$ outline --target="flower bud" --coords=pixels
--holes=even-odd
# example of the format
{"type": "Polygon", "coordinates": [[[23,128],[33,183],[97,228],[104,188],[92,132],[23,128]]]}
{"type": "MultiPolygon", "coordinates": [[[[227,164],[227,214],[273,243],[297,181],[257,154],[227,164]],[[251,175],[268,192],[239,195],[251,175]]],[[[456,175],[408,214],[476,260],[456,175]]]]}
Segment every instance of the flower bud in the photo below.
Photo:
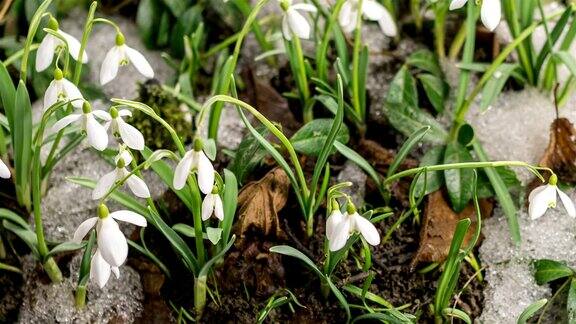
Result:
{"type": "Polygon", "coordinates": [[[98,208],[98,216],[100,219],[104,219],[104,218],[108,217],[109,213],[109,210],[105,204],[100,204],[98,208]]]}
{"type": "Polygon", "coordinates": [[[125,38],[123,34],[121,33],[117,33],[116,35],[115,42],[117,46],[121,46],[125,44],[125,38]]]}
{"type": "Polygon", "coordinates": [[[88,101],[84,101],[83,105],[82,106],[82,110],[84,114],[92,113],[90,112],[92,111],[90,103],[88,101]]]}
{"type": "Polygon", "coordinates": [[[51,15],[47,27],[52,30],[57,31],[59,28],[59,24],[57,20],[52,16],[51,15]]]}
{"type": "Polygon", "coordinates": [[[196,152],[202,151],[203,147],[203,143],[201,139],[199,138],[195,138],[194,141],[193,147],[196,152]]]}
{"type": "Polygon", "coordinates": [[[109,110],[109,112],[111,116],[111,118],[115,119],[116,118],[118,117],[118,111],[115,107],[111,107],[109,110]]]}
{"type": "Polygon", "coordinates": [[[59,80],[63,79],[63,73],[61,69],[57,67],[54,69],[54,73],[53,75],[55,80],[59,80]]]}
{"type": "Polygon", "coordinates": [[[552,174],[549,179],[549,184],[554,186],[557,185],[558,179],[556,174],[552,174]]]}

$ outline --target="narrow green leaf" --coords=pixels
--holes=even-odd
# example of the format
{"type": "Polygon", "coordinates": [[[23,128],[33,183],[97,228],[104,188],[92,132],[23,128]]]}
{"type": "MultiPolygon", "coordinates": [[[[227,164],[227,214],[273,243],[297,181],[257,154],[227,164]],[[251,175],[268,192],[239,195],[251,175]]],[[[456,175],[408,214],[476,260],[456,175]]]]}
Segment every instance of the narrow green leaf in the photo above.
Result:
{"type": "Polygon", "coordinates": [[[223,199],[224,215],[224,220],[222,223],[222,242],[228,242],[234,220],[237,207],[238,185],[236,178],[232,172],[224,168],[224,183],[225,181],[224,192],[222,198],[223,199]]]}
{"type": "Polygon", "coordinates": [[[14,129],[14,103],[16,92],[14,85],[10,76],[4,64],[0,64],[0,96],[6,115],[10,129],[14,129]]]}
{"type": "Polygon", "coordinates": [[[567,302],[568,322],[569,323],[571,324],[576,323],[576,278],[573,277],[570,282],[570,286],[568,292],[567,302]]]}
{"type": "Polygon", "coordinates": [[[294,248],[290,246],[286,245],[279,245],[269,248],[270,252],[276,253],[293,257],[298,259],[303,262],[321,278],[324,278],[324,274],[320,271],[313,261],[301,252],[294,248]]]}
{"type": "MultiPolygon", "coordinates": [[[[417,180],[415,187],[415,197],[421,197],[429,194],[435,191],[440,189],[444,183],[443,173],[438,171],[429,171],[424,175],[420,176],[417,180]],[[426,185],[426,188],[423,186],[426,185]]],[[[421,158],[419,167],[437,165],[442,163],[444,159],[445,146],[437,146],[432,148],[421,158]]]]}
{"type": "Polygon", "coordinates": [[[206,230],[206,234],[208,239],[213,245],[217,245],[219,242],[222,236],[222,229],[220,228],[207,227],[206,230]]]}
{"type": "Polygon", "coordinates": [[[24,218],[12,211],[4,208],[0,208],[0,219],[6,219],[26,229],[30,229],[29,225],[24,218]]]}
{"type": "Polygon", "coordinates": [[[2,224],[3,224],[4,228],[18,236],[22,241],[24,241],[31,250],[38,260],[40,259],[40,255],[37,248],[38,244],[35,232],[30,229],[23,228],[7,220],[3,220],[2,224]]]}
{"type": "Polygon", "coordinates": [[[490,107],[503,90],[504,86],[514,71],[519,68],[519,64],[501,64],[497,69],[490,78],[485,84],[482,91],[482,96],[480,106],[480,111],[484,112],[490,107]]]}
{"type": "Polygon", "coordinates": [[[362,156],[357,153],[352,149],[341,143],[337,141],[333,144],[339,152],[351,161],[358,165],[362,169],[380,186],[381,180],[380,176],[376,170],[371,166],[369,162],[365,160],[362,156]]]}
{"type": "Polygon", "coordinates": [[[67,252],[74,251],[82,248],[87,245],[85,244],[87,243],[64,242],[56,246],[48,253],[47,257],[54,256],[57,254],[67,252]]]}
{"type": "Polygon", "coordinates": [[[548,303],[548,299],[542,299],[533,303],[526,308],[520,315],[517,321],[517,324],[526,324],[528,320],[532,317],[543,307],[548,303]]]}
{"type": "Polygon", "coordinates": [[[331,280],[329,277],[326,277],[326,281],[328,284],[332,292],[336,297],[345,311],[347,316],[347,322],[350,320],[351,316],[349,304],[344,296],[331,280]]]}
{"type": "Polygon", "coordinates": [[[396,173],[401,164],[406,158],[410,153],[422,139],[430,129],[430,126],[424,126],[409,136],[409,137],[398,151],[398,152],[394,160],[391,164],[387,173],[387,177],[389,177],[396,173]]]}
{"type": "Polygon", "coordinates": [[[25,85],[23,81],[20,81],[16,93],[14,104],[15,110],[13,115],[19,117],[14,119],[13,138],[13,145],[16,174],[16,183],[25,193],[30,184],[30,177],[32,148],[32,113],[30,99],[25,85]]]}
{"type": "Polygon", "coordinates": [[[463,321],[467,324],[471,324],[473,322],[472,321],[468,314],[458,309],[454,308],[445,308],[443,311],[443,315],[445,316],[457,318],[463,321]]]}
{"type": "Polygon", "coordinates": [[[198,274],[198,277],[207,276],[208,273],[211,268],[218,260],[222,258],[227,251],[231,248],[237,236],[233,235],[232,235],[231,239],[223,249],[211,259],[207,261],[198,274]]]}

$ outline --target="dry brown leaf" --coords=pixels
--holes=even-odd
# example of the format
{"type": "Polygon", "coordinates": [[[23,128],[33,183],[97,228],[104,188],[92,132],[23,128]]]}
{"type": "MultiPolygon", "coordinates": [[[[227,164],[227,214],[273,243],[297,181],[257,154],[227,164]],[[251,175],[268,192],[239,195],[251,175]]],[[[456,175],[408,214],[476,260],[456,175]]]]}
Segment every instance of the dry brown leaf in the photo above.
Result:
{"type": "Polygon", "coordinates": [[[286,204],[290,187],[289,178],[283,169],[277,167],[266,174],[261,180],[247,184],[238,195],[239,217],[235,230],[241,242],[247,235],[257,235],[261,237],[284,237],[278,217],[278,213],[286,204]]]}
{"type": "Polygon", "coordinates": [[[562,181],[566,182],[575,183],[576,181],[576,146],[575,139],[576,131],[572,123],[567,118],[558,118],[551,124],[549,144],[542,158],[539,163],[539,165],[553,169],[562,181]]]}
{"type": "MultiPolygon", "coordinates": [[[[448,254],[453,235],[458,221],[466,218],[470,218],[472,223],[465,237],[463,245],[467,245],[476,230],[477,220],[476,212],[472,202],[461,212],[457,214],[452,209],[441,191],[437,191],[428,195],[425,210],[423,221],[420,233],[420,242],[419,247],[411,264],[412,269],[420,262],[440,262],[444,261],[448,254]]],[[[482,199],[479,203],[482,215],[485,218],[491,214],[493,206],[491,201],[482,199]]]]}

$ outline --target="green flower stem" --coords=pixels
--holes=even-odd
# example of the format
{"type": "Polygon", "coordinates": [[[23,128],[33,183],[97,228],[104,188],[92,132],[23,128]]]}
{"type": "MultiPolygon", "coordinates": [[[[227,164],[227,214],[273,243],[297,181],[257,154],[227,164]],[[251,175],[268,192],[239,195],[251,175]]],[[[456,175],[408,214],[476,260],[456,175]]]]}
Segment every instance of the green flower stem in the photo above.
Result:
{"type": "Polygon", "coordinates": [[[244,109],[248,111],[266,127],[272,134],[276,136],[287,150],[298,177],[298,180],[304,193],[305,201],[308,201],[309,191],[304,174],[299,162],[298,157],[290,141],[278,128],[256,109],[250,105],[242,101],[226,95],[216,95],[208,100],[204,105],[199,120],[203,120],[203,114],[214,104],[218,102],[228,102],[244,109]]]}
{"type": "Polygon", "coordinates": [[[365,113],[363,108],[361,104],[359,84],[360,60],[362,41],[362,36],[361,32],[362,24],[362,10],[363,0],[358,0],[357,20],[356,24],[354,40],[352,71],[352,97],[353,105],[354,109],[359,116],[361,116],[362,122],[365,122],[365,113]]]}
{"type": "Polygon", "coordinates": [[[296,72],[298,80],[297,84],[298,84],[301,100],[304,107],[303,118],[305,124],[313,120],[313,113],[312,109],[313,105],[309,104],[310,93],[307,79],[305,62],[300,39],[295,34],[292,39],[293,40],[288,43],[293,45],[294,53],[296,57],[297,63],[298,68],[296,72]]]}
{"type": "MultiPolygon", "coordinates": [[[[467,17],[465,25],[466,31],[466,40],[462,60],[463,63],[472,63],[474,57],[476,29],[476,24],[479,12],[474,1],[468,1],[467,8],[467,17]]],[[[461,123],[459,117],[462,113],[463,108],[470,79],[470,71],[464,70],[460,70],[459,82],[456,99],[456,123],[461,123]]],[[[452,128],[454,134],[457,126],[452,128]]]]}
{"type": "Polygon", "coordinates": [[[473,169],[480,168],[511,167],[523,167],[534,173],[539,174],[538,169],[541,169],[521,161],[495,161],[491,162],[476,162],[454,163],[420,167],[399,172],[386,179],[382,182],[382,186],[386,186],[401,178],[414,175],[423,172],[430,172],[447,170],[452,169],[473,169]]]}
{"type": "Polygon", "coordinates": [[[198,261],[201,267],[203,266],[206,260],[205,254],[205,248],[203,240],[203,223],[201,217],[201,212],[200,208],[201,204],[201,198],[198,187],[198,184],[194,175],[189,175],[187,181],[191,194],[193,201],[194,210],[193,211],[193,215],[195,238],[195,242],[197,254],[198,261]]]}
{"type": "Polygon", "coordinates": [[[31,51],[32,44],[41,20],[45,13],[52,0],[45,0],[38,8],[31,21],[28,32],[23,51],[20,72],[20,79],[26,81],[27,75],[28,61],[29,55],[31,51]]]}
{"type": "Polygon", "coordinates": [[[202,59],[206,59],[218,53],[229,46],[233,43],[239,38],[240,34],[241,33],[236,33],[210,48],[210,49],[203,54],[201,56],[202,59]]]}
{"type": "Polygon", "coordinates": [[[76,290],[75,295],[75,305],[77,309],[82,309],[85,307],[87,290],[85,285],[79,285],[76,290]]]}
{"type": "Polygon", "coordinates": [[[445,36],[446,32],[445,27],[446,18],[448,11],[448,1],[439,1],[434,4],[435,8],[434,12],[436,16],[434,20],[434,42],[436,50],[437,55],[441,60],[445,58],[446,54],[445,47],[445,36]]]}
{"type": "MultiPolygon", "coordinates": [[[[6,67],[12,64],[16,63],[16,61],[23,57],[23,56],[25,52],[25,48],[22,48],[10,56],[5,60],[4,59],[3,63],[6,67]]],[[[38,49],[39,45],[38,43],[37,43],[30,45],[29,50],[30,52],[38,49]]]]}
{"type": "MultiPolygon", "coordinates": [[[[234,73],[242,46],[242,44],[246,36],[249,32],[259,12],[268,1],[269,0],[259,0],[252,10],[238,36],[234,49],[228,71],[226,71],[221,75],[224,77],[222,86],[219,93],[224,95],[228,93],[230,86],[231,80],[230,76],[234,73]]],[[[210,117],[208,136],[215,139],[217,135],[220,116],[224,105],[220,103],[213,107],[210,117]]]]}
{"type": "MultiPolygon", "coordinates": [[[[91,5],[89,10],[82,37],[80,47],[78,58],[76,62],[74,75],[73,78],[73,82],[77,87],[80,80],[83,63],[82,62],[83,57],[85,54],[85,50],[89,36],[92,30],[93,22],[95,21],[94,16],[97,7],[97,3],[95,0],[91,5]]],[[[57,133],[57,134],[53,142],[48,156],[45,162],[45,165],[50,165],[55,155],[64,134],[64,128],[57,133]]],[[[50,175],[50,172],[47,172],[44,176],[45,179],[48,179],[50,175]]],[[[69,107],[66,116],[71,112],[73,108],[69,107]]],[[[66,53],[66,57],[68,60],[68,56],[66,53]]],[[[68,70],[65,67],[64,71],[68,70]]]]}
{"type": "Polygon", "coordinates": [[[325,81],[328,79],[328,69],[327,67],[328,63],[327,56],[328,49],[330,42],[330,38],[333,28],[337,28],[334,23],[336,22],[341,9],[345,1],[346,0],[337,0],[331,15],[329,17],[323,36],[322,40],[318,48],[317,53],[316,59],[317,65],[317,71],[319,78],[325,81]]]}

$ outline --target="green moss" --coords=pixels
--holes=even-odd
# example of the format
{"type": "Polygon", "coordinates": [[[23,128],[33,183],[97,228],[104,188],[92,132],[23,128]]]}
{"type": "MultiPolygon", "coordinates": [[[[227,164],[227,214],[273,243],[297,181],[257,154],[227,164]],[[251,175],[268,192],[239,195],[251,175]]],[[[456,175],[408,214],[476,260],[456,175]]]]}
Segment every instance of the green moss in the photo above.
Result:
{"type": "MultiPolygon", "coordinates": [[[[174,128],[185,144],[191,143],[193,132],[193,128],[192,119],[189,111],[185,108],[181,108],[180,103],[177,99],[162,89],[161,85],[156,80],[151,80],[147,82],[139,85],[139,101],[149,106],[170,125],[174,128]]],[[[162,127],[155,121],[145,114],[139,111],[133,111],[133,116],[130,122],[134,126],[140,130],[144,136],[147,145],[150,149],[154,150],[162,148],[165,149],[175,150],[176,148],[167,130],[162,127]]]]}

